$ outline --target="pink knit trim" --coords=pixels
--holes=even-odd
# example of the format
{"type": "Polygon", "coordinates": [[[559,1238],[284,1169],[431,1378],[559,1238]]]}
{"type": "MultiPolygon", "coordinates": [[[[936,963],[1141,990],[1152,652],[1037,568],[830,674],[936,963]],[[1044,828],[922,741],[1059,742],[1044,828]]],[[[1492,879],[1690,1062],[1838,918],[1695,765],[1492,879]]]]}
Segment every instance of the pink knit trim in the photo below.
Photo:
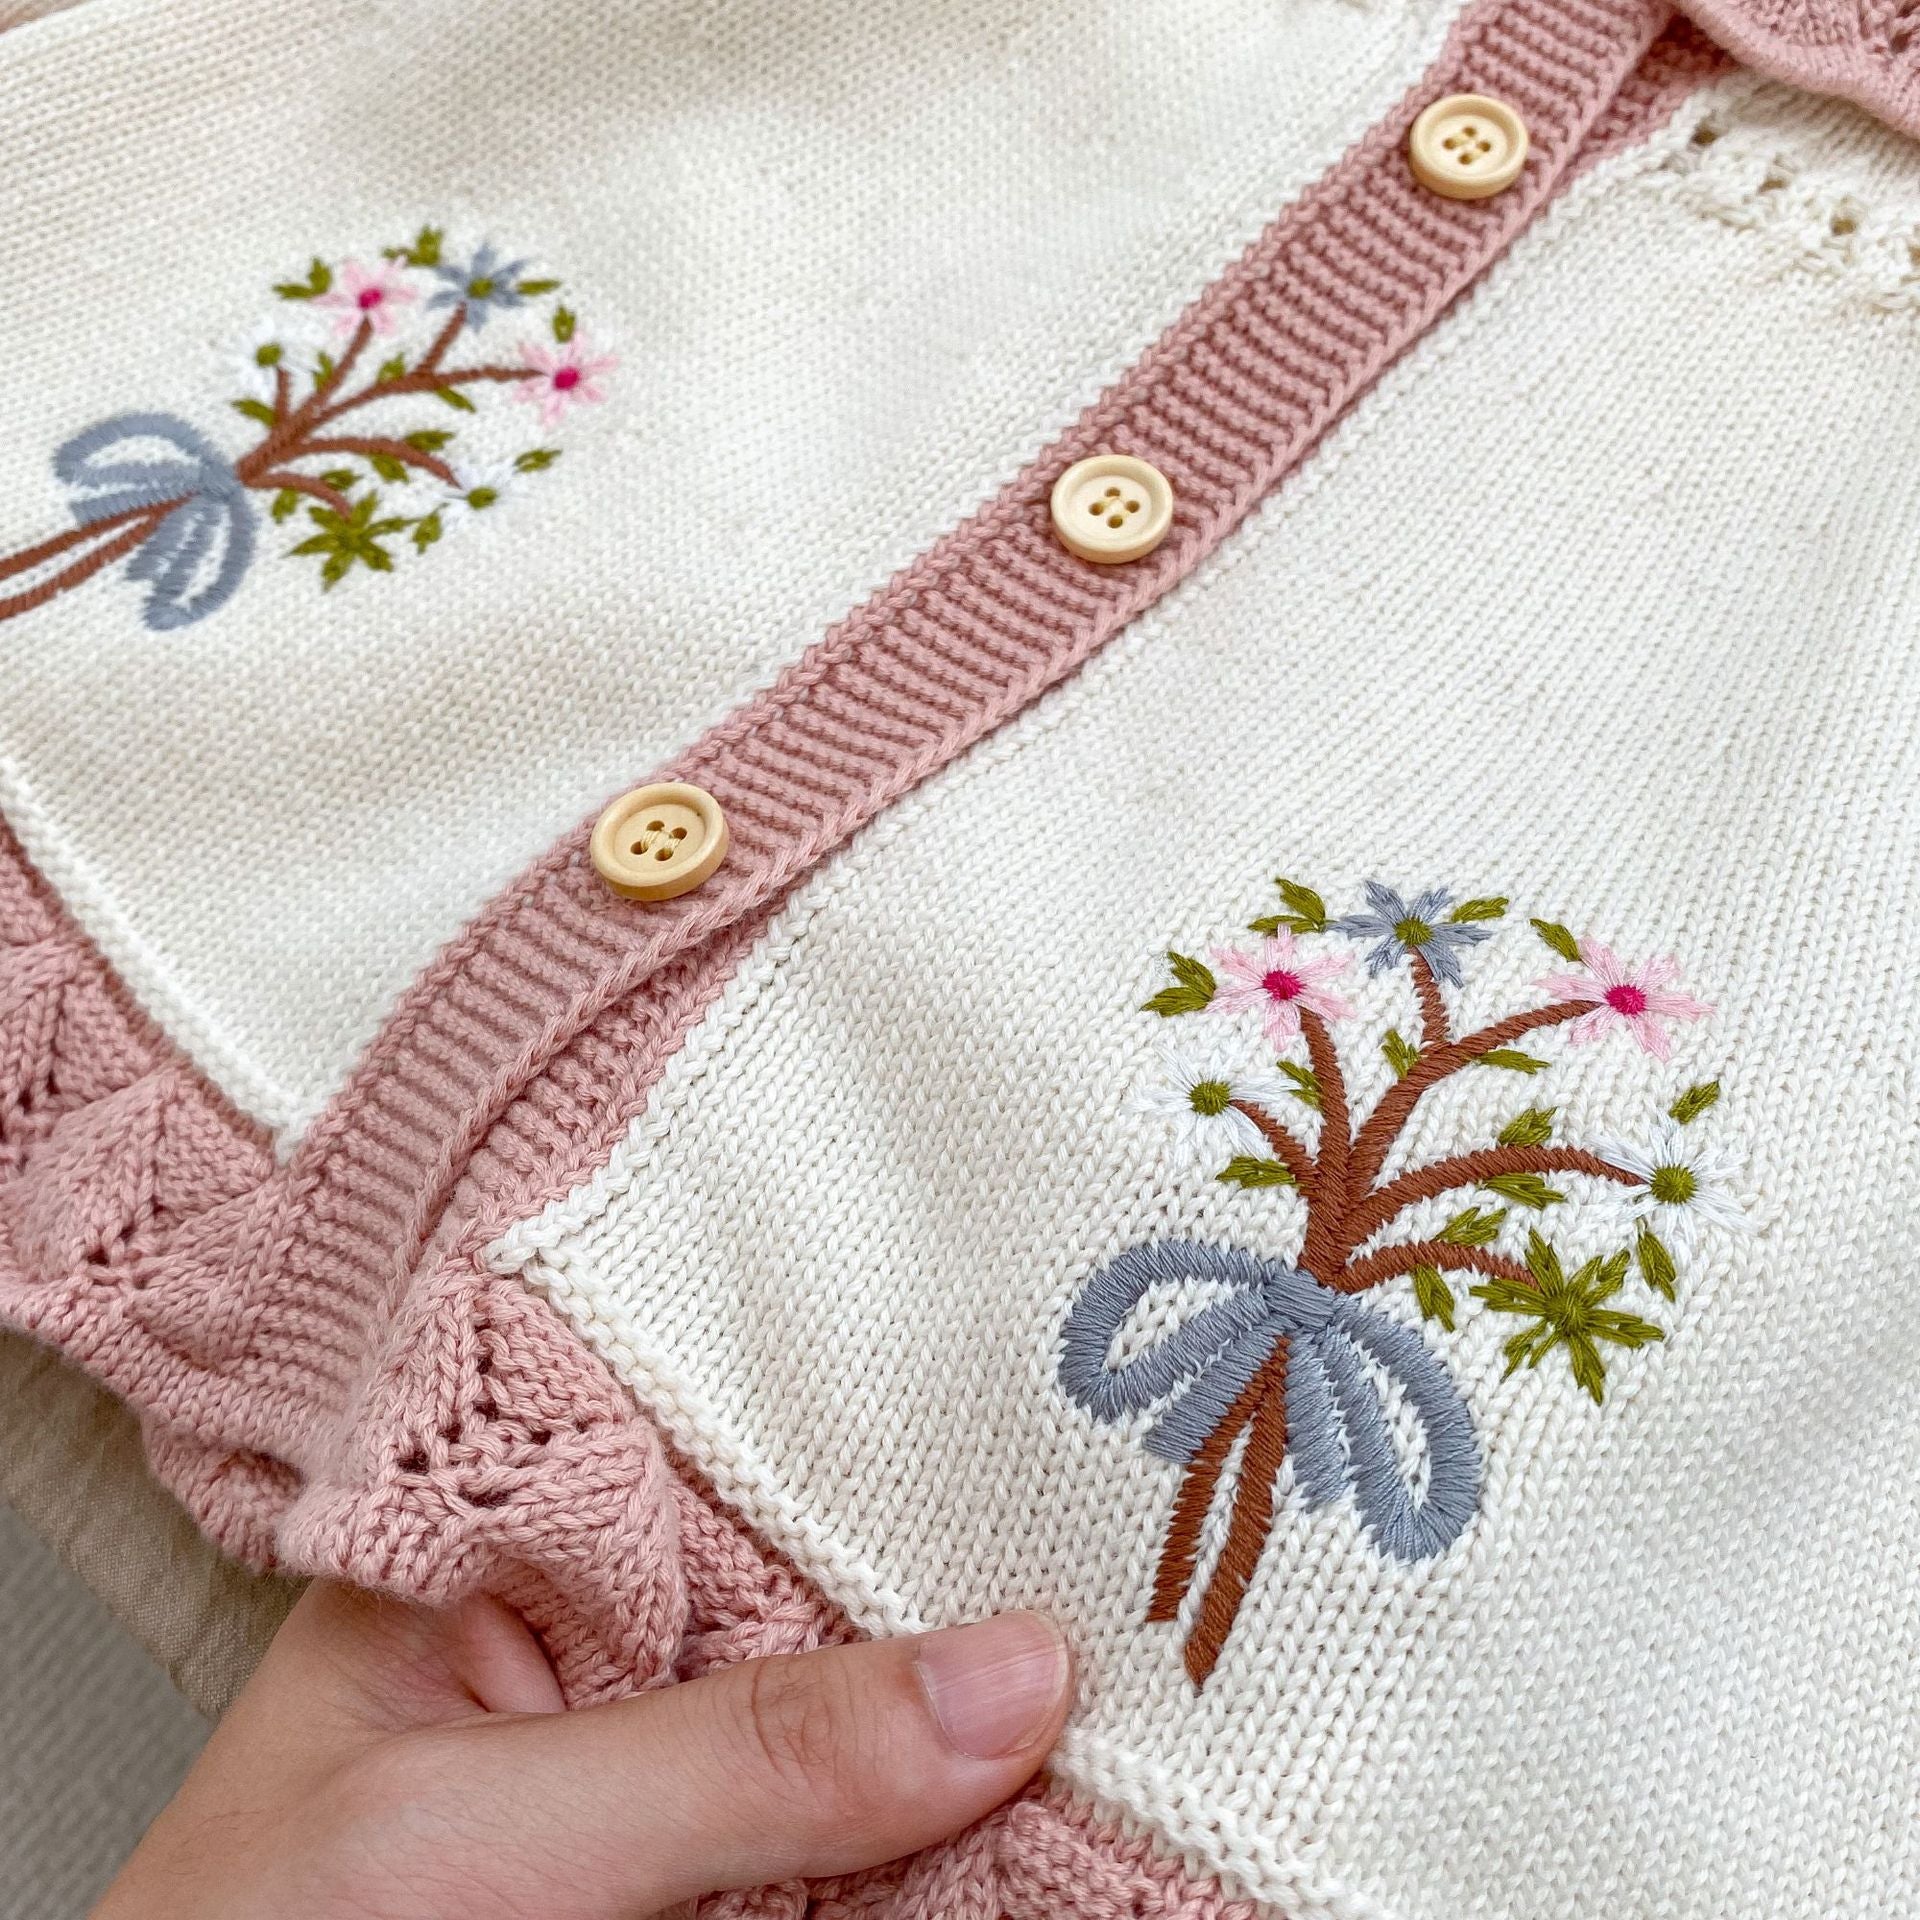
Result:
{"type": "Polygon", "coordinates": [[[1725,49],[1769,77],[1854,102],[1904,133],[1920,137],[1920,0],[1683,0],[1687,11],[1725,49]]]}
{"type": "MultiPolygon", "coordinates": [[[[597,1163],[793,884],[892,801],[1028,704],[1198,565],[1583,164],[1650,131],[1714,60],[1689,29],[1651,44],[1667,15],[1656,0],[1480,0],[1406,102],[1285,213],[1066,437],[671,769],[719,796],[735,829],[729,862],[705,889],[662,907],[638,908],[603,891],[576,832],[479,918],[410,990],[347,1088],[285,1166],[141,1017],[0,830],[0,1310],[114,1385],[143,1415],[154,1465],[229,1551],[437,1601],[483,1586],[518,1604],[544,1633],[570,1698],[582,1702],[846,1632],[830,1608],[674,1470],[624,1391],[552,1313],[480,1259],[488,1241],[597,1163]],[[1173,535],[1151,560],[1107,571],[1072,560],[1049,533],[1045,495],[1060,466],[1101,446],[1142,454],[1171,476],[1180,504],[1173,535]],[[1413,185],[1401,150],[1410,117],[1437,93],[1499,93],[1528,118],[1534,153],[1520,186],[1488,203],[1441,202],[1413,185]]],[[[1242,1912],[1056,1795],[1040,1794],[922,1862],[811,1895],[813,1911],[851,1916],[1234,1915],[1242,1912]]],[[[775,1890],[728,1911],[798,1914],[803,1895],[775,1890]]]]}

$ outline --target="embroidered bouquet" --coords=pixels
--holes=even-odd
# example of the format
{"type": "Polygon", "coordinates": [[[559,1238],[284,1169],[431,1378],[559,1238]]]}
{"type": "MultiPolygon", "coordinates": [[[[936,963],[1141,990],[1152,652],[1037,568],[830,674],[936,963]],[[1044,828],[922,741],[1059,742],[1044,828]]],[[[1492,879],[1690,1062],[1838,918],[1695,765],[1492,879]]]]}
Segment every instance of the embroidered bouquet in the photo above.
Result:
{"type": "Polygon", "coordinates": [[[1252,923],[1258,944],[1169,957],[1173,977],[1147,1011],[1255,1024],[1278,1059],[1273,1072],[1243,1073],[1214,1049],[1168,1053],[1163,1080],[1143,1097],[1193,1148],[1216,1155],[1222,1182],[1297,1193],[1306,1209],[1297,1256],[1287,1261],[1211,1243],[1157,1240],[1132,1246],[1084,1283],[1065,1325],[1058,1373],[1064,1391],[1098,1420],[1153,1414],[1145,1445],[1184,1470],[1153,1583],[1148,1620],[1175,1620],[1201,1576],[1204,1533],[1224,1486],[1229,1513],[1184,1645],[1188,1674],[1201,1685],[1219,1659],[1275,1520],[1278,1474],[1287,1459],[1308,1507],[1351,1496],[1378,1548],[1405,1561],[1443,1553],[1478,1511],[1482,1463],[1471,1417],[1444,1364],[1414,1328],[1362,1304],[1369,1291],[1404,1283],[1425,1320],[1451,1334],[1461,1305],[1451,1276],[1471,1276],[1470,1295],[1518,1324],[1505,1345],[1509,1371],[1562,1355],[1580,1389],[1603,1401],[1609,1353],[1664,1339],[1655,1322],[1616,1303],[1632,1271],[1650,1292],[1671,1301],[1694,1223],[1740,1228],[1746,1219],[1728,1190],[1731,1164],[1689,1131],[1718,1098],[1718,1082],[1687,1088],[1643,1142],[1559,1143],[1552,1106],[1522,1108],[1485,1145],[1386,1175],[1389,1159],[1422,1098],[1468,1068],[1537,1075],[1551,1063],[1520,1044],[1559,1026],[1575,1046],[1621,1037],[1665,1061],[1671,1023],[1697,1021],[1712,1010],[1681,991],[1671,959],[1628,966],[1606,947],[1539,918],[1530,925],[1564,965],[1535,983],[1544,1000],[1468,1033],[1456,1032],[1448,993],[1465,985],[1463,962],[1507,914],[1508,901],[1429,891],[1412,900],[1369,882],[1363,909],[1336,920],[1313,889],[1281,879],[1282,911],[1252,923]],[[1339,990],[1360,945],[1370,976],[1408,968],[1419,1018],[1417,1042],[1390,1027],[1379,1044],[1395,1078],[1368,1114],[1352,1112],[1334,1030],[1357,1016],[1339,990]],[[1543,1223],[1569,1196],[1559,1181],[1629,1191],[1630,1245],[1568,1268],[1543,1223]],[[1116,1342],[1151,1291],[1199,1284],[1210,1300],[1156,1343],[1115,1365],[1116,1342]],[[1390,1238],[1406,1210],[1448,1194],[1477,1196],[1426,1238],[1390,1238]],[[1420,1430],[1425,1473],[1410,1476],[1395,1446],[1385,1383],[1420,1430]],[[1517,1256],[1496,1249],[1513,1209],[1540,1216],[1517,1256]]]}
{"type": "Polygon", "coordinates": [[[276,285],[280,314],[240,340],[233,354],[238,393],[227,405],[260,431],[251,447],[231,458],[191,423],[162,412],[121,413],[85,429],[55,450],[54,475],[70,491],[73,528],[1,558],[0,621],[26,613],[74,589],[119,560],[147,590],[142,617],[152,630],[177,629],[208,616],[233,596],[255,557],[262,519],[299,526],[290,555],[317,559],[323,588],[359,569],[388,574],[398,551],[426,552],[456,519],[490,511],[527,476],[552,467],[559,450],[536,443],[501,459],[463,460],[459,425],[439,421],[476,414],[485,394],[506,390],[549,432],[575,407],[599,401],[616,359],[589,342],[554,278],[530,276],[526,259],[504,259],[490,243],[458,256],[447,250],[443,230],[433,226],[365,261],[311,259],[305,277],[276,285]]]}

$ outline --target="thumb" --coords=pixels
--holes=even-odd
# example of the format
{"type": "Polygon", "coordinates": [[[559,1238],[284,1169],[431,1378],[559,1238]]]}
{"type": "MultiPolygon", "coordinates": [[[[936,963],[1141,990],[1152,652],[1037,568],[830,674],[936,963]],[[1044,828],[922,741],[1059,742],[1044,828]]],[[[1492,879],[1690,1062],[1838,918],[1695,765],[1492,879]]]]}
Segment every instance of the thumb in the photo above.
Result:
{"type": "Polygon", "coordinates": [[[509,1857],[497,1860],[490,1894],[535,1902],[553,1920],[651,1913],[708,1892],[852,1872],[914,1851],[954,1834],[990,1811],[1035,1774],[1058,1735],[1069,1705],[1070,1662],[1059,1631],[1037,1614],[1019,1612],[918,1638],[871,1642],[752,1662],[691,1682],[583,1711],[472,1722],[424,1737],[444,1746],[445,1777],[482,1835],[514,1834],[509,1857]]]}

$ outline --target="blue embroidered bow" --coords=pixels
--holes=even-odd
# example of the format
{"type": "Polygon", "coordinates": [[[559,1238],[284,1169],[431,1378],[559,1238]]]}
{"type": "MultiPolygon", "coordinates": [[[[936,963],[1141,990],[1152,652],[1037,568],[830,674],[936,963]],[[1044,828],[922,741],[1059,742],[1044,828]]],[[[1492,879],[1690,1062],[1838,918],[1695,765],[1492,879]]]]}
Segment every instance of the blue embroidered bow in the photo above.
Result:
{"type": "Polygon", "coordinates": [[[190,624],[221,606],[238,585],[253,557],[256,519],[244,485],[228,461],[189,425],[167,414],[141,413],[116,416],[89,428],[60,447],[54,457],[55,477],[78,492],[71,509],[82,526],[177,501],[134,553],[128,575],[150,587],[142,615],[150,629],[169,630],[190,624]],[[155,441],[174,451],[155,458],[102,457],[155,441]]]}
{"type": "Polygon", "coordinates": [[[1098,1421],[1111,1421],[1157,1406],[1161,1409],[1145,1445],[1161,1459],[1191,1461],[1281,1341],[1288,1342],[1285,1374],[1287,1449],[1307,1505],[1318,1508],[1351,1491],[1367,1526],[1382,1549],[1405,1561],[1439,1554],[1458,1536],[1478,1507],[1481,1461],[1469,1414],[1444,1368],[1413,1331],[1321,1286],[1298,1268],[1203,1242],[1156,1242],[1132,1246],[1087,1280],[1065,1323],[1058,1379],[1066,1393],[1098,1421]],[[1111,1364],[1113,1342],[1149,1289],[1199,1282],[1229,1289],[1144,1352],[1117,1366],[1111,1364]],[[1425,1436],[1426,1487],[1417,1499],[1396,1450],[1378,1375],[1394,1381],[1425,1436]]]}

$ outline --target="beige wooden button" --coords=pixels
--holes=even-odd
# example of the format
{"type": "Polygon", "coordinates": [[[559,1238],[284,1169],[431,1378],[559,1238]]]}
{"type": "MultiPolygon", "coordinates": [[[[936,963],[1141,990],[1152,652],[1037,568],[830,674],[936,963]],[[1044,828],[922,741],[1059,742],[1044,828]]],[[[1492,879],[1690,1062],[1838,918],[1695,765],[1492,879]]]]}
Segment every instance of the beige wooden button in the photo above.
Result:
{"type": "Polygon", "coordinates": [[[1158,547],[1170,529],[1173,507],[1173,488],[1161,472],[1143,460],[1121,454],[1100,454],[1077,462],[1059,475],[1051,492],[1050,509],[1055,532],[1067,549],[1083,559],[1103,565],[1138,560],[1158,547]]]}
{"type": "Polygon", "coordinates": [[[1520,175],[1527,157],[1529,141],[1525,123],[1511,107],[1489,96],[1459,93],[1431,103],[1414,122],[1408,141],[1409,160],[1417,179],[1430,190],[1447,198],[1472,200],[1490,197],[1510,186],[1520,175]]]}
{"type": "Polygon", "coordinates": [[[691,784],[675,782],[647,785],[624,794],[604,809],[592,833],[590,847],[593,864],[604,882],[619,895],[642,901],[666,901],[700,886],[716,869],[727,854],[728,830],[722,810],[710,794],[691,784]]]}

